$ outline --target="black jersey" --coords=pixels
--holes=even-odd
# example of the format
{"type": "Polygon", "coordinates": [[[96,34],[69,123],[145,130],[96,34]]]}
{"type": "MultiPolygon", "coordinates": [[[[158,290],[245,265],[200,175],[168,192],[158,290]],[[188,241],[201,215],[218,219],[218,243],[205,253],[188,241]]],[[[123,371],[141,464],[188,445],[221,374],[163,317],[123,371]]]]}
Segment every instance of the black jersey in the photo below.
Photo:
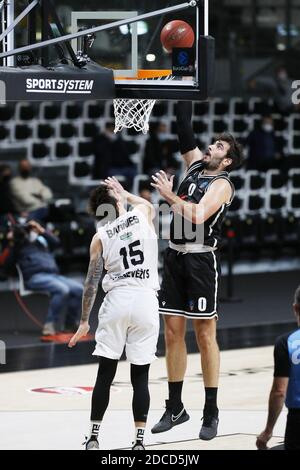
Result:
{"type": "Polygon", "coordinates": [[[228,176],[228,172],[221,172],[217,175],[209,175],[203,174],[204,164],[200,161],[195,161],[189,168],[184,178],[179,187],[177,194],[180,198],[188,202],[198,204],[212,183],[218,179],[226,179],[232,187],[232,196],[230,202],[222,205],[218,211],[214,214],[203,224],[196,225],[184,218],[179,214],[173,214],[170,229],[170,241],[176,245],[180,245],[188,243],[198,243],[208,247],[217,248],[221,238],[221,226],[227,211],[232,201],[234,194],[234,187],[228,176]]]}

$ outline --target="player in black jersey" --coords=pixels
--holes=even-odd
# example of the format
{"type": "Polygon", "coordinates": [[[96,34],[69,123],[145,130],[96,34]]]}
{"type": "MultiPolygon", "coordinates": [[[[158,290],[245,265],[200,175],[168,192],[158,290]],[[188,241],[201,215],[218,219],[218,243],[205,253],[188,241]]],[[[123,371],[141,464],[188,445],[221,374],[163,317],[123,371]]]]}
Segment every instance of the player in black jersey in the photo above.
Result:
{"type": "Polygon", "coordinates": [[[186,319],[192,319],[201,358],[201,363],[205,389],[205,401],[203,421],[199,436],[202,440],[209,440],[217,436],[218,418],[217,397],[219,368],[219,350],[216,338],[216,328],[219,276],[220,278],[218,249],[220,244],[222,222],[234,196],[234,188],[229,178],[229,172],[241,165],[243,159],[241,145],[229,134],[223,134],[203,153],[197,146],[191,125],[192,109],[192,102],[178,102],[177,107],[177,129],[181,152],[186,163],[187,171],[179,187],[177,195],[172,191],[174,177],[170,178],[162,171],[153,176],[153,185],[170,205],[173,213],[169,246],[165,253],[163,279],[159,298],[160,304],[160,312],[164,315],[165,329],[166,357],[168,374],[169,398],[166,402],[166,410],[162,418],[152,429],[153,433],[163,432],[188,420],[189,416],[185,410],[181,398],[184,377],[186,369],[187,357],[185,339],[186,319]]]}

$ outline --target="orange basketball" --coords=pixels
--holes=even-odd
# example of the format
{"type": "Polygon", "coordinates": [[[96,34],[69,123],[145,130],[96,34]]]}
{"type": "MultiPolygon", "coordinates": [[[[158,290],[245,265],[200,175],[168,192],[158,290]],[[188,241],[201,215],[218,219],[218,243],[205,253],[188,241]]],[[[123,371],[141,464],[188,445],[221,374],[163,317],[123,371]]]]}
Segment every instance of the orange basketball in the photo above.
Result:
{"type": "Polygon", "coordinates": [[[166,52],[170,53],[174,47],[192,47],[194,43],[195,37],[194,32],[192,28],[189,24],[184,21],[180,20],[173,20],[165,25],[162,30],[160,36],[161,42],[166,52]]]}

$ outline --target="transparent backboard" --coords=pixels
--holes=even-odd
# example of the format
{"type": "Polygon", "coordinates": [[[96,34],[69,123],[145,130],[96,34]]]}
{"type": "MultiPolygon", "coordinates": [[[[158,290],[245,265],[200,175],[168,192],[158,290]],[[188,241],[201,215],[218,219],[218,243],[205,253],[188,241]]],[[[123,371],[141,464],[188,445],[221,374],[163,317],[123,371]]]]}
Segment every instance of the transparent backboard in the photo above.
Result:
{"type": "MultiPolygon", "coordinates": [[[[127,97],[126,92],[131,98],[134,88],[141,97],[158,98],[171,97],[172,91],[176,91],[174,98],[178,98],[177,94],[181,90],[200,92],[201,68],[203,77],[203,69],[207,68],[207,57],[199,51],[203,44],[203,38],[208,36],[208,0],[198,1],[196,6],[190,6],[174,12],[173,8],[186,3],[176,0],[167,2],[163,0],[101,0],[97,2],[90,0],[83,2],[73,2],[70,11],[70,32],[76,32],[82,28],[105,25],[116,21],[127,20],[170,7],[170,11],[151,18],[147,18],[140,21],[126,24],[103,31],[97,32],[95,40],[89,52],[91,59],[101,65],[114,70],[115,82],[119,96],[127,97]],[[195,39],[193,47],[185,52],[186,66],[178,67],[178,54],[182,49],[176,49],[170,53],[164,49],[160,39],[161,29],[172,20],[182,20],[188,23],[194,31],[195,39]],[[163,91],[157,95],[158,90],[163,91]]],[[[73,50],[80,50],[82,43],[80,39],[72,41],[73,50]]],[[[60,0],[58,7],[58,14],[62,13],[65,7],[64,2],[60,0]]]]}
{"type": "MultiPolygon", "coordinates": [[[[214,64],[214,41],[208,32],[209,0],[189,0],[185,2],[178,0],[92,0],[32,0],[21,0],[16,3],[15,14],[21,13],[22,7],[30,11],[27,21],[18,19],[18,26],[10,24],[9,28],[14,27],[16,49],[7,50],[0,54],[0,58],[5,59],[14,54],[17,61],[19,76],[21,84],[26,84],[26,93],[34,93],[28,89],[28,78],[22,66],[28,66],[28,75],[32,64],[40,66],[36,71],[44,82],[38,83],[34,79],[35,86],[42,87],[56,94],[60,92],[51,81],[51,70],[68,74],[81,86],[78,75],[92,73],[99,86],[95,93],[99,99],[118,98],[207,100],[213,84],[214,64]],[[188,23],[192,29],[195,37],[194,43],[185,48],[181,42],[171,51],[167,51],[161,42],[161,32],[165,25],[176,19],[188,23]],[[101,85],[99,75],[106,76],[106,87],[101,85]],[[37,8],[33,11],[33,3],[37,8]],[[36,9],[41,15],[39,19],[36,9]]],[[[3,76],[8,86],[7,95],[11,100],[13,93],[9,77],[13,70],[5,70],[3,76]]]]}

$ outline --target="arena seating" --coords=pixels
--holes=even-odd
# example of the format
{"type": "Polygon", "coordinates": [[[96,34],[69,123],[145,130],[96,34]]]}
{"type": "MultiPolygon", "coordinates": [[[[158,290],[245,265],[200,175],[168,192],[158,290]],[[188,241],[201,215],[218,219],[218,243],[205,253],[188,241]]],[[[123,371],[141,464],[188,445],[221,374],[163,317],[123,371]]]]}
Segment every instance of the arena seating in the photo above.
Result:
{"type": "MultiPolygon", "coordinates": [[[[247,101],[240,98],[232,98],[229,102],[216,97],[208,103],[194,103],[193,128],[199,142],[204,148],[210,144],[215,135],[223,131],[232,132],[243,142],[259,122],[263,114],[268,113],[272,114],[274,121],[276,138],[281,140],[284,150],[284,171],[270,169],[263,174],[259,171],[242,169],[232,173],[231,177],[236,189],[236,197],[231,207],[224,229],[225,236],[229,228],[234,228],[235,240],[242,254],[242,248],[251,249],[256,252],[267,247],[278,250],[285,247],[295,250],[299,249],[300,179],[300,114],[281,115],[272,100],[265,101],[259,98],[254,97],[247,101]]],[[[113,121],[113,107],[111,102],[99,102],[87,101],[83,103],[72,102],[58,103],[47,102],[39,103],[19,103],[0,106],[0,136],[2,161],[6,149],[26,149],[27,157],[43,176],[46,183],[51,173],[55,181],[55,172],[64,171],[65,179],[60,178],[61,191],[56,183],[55,193],[56,197],[63,197],[67,186],[77,200],[76,207],[83,207],[90,188],[99,183],[91,178],[93,158],[91,140],[101,132],[107,122],[113,121]]],[[[144,148],[147,137],[132,130],[124,130],[122,135],[132,146],[132,160],[136,166],[138,175],[133,181],[133,191],[137,193],[141,182],[149,180],[149,176],[142,173],[142,161],[144,148]]],[[[152,121],[165,121],[168,131],[168,138],[173,141],[176,150],[176,122],[174,102],[157,102],[152,113],[152,121]]]]}

